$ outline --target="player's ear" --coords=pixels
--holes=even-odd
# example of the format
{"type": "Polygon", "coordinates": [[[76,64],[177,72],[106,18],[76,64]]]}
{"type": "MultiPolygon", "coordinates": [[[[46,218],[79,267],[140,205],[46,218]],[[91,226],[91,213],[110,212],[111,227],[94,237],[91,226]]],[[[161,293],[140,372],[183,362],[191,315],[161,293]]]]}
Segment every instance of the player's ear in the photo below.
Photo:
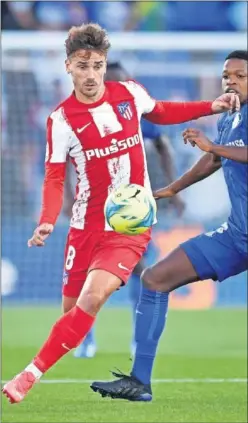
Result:
{"type": "Polygon", "coordinates": [[[71,72],[71,64],[69,59],[67,58],[65,61],[66,71],[69,75],[71,72]]]}

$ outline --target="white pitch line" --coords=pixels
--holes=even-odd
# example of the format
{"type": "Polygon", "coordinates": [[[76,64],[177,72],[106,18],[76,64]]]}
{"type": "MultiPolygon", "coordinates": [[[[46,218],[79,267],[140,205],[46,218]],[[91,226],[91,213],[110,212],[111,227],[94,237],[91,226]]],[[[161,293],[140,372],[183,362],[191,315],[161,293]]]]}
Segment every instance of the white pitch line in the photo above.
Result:
{"type": "MultiPolygon", "coordinates": [[[[173,378],[169,379],[153,379],[152,382],[153,384],[164,383],[201,383],[205,384],[218,383],[247,383],[248,379],[244,378],[205,378],[200,379],[194,378],[173,378]]],[[[48,384],[90,384],[94,382],[96,380],[86,379],[43,379],[39,382],[41,383],[48,384]]],[[[8,381],[4,380],[6,381],[1,381],[2,385],[8,381]]],[[[97,380],[100,381],[108,381],[106,380],[97,380]]]]}

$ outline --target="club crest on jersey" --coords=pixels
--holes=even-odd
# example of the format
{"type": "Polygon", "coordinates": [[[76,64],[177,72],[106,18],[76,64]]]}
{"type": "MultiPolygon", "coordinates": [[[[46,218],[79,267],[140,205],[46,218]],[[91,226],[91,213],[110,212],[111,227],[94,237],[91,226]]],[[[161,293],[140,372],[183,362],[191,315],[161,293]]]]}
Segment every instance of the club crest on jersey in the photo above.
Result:
{"type": "Polygon", "coordinates": [[[68,276],[69,276],[67,272],[65,271],[64,270],[63,277],[63,284],[66,285],[68,284],[68,276]]]}
{"type": "Polygon", "coordinates": [[[124,103],[120,103],[117,107],[119,112],[125,119],[130,120],[131,120],[133,115],[131,107],[129,102],[122,102],[124,103]]]}

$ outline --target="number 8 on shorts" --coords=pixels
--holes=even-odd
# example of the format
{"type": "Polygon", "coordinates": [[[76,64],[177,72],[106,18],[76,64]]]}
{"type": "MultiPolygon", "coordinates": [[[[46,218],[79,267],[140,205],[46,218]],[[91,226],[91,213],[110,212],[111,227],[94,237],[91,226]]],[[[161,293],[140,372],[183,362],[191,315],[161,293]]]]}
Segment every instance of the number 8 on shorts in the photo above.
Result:
{"type": "Polygon", "coordinates": [[[74,247],[71,245],[69,245],[68,250],[68,251],[65,264],[65,269],[67,270],[71,270],[73,266],[73,262],[76,255],[76,251],[74,247]]]}

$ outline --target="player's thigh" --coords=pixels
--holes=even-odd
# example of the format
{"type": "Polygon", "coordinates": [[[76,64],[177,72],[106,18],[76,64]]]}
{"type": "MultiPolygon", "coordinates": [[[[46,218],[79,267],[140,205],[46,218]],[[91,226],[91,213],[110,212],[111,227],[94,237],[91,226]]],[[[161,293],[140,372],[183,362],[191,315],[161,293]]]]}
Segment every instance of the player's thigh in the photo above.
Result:
{"type": "Polygon", "coordinates": [[[150,240],[150,230],[145,234],[132,237],[128,236],[120,235],[111,231],[105,234],[94,251],[88,272],[88,275],[77,302],[80,307],[91,314],[95,315],[111,294],[127,282],[134,268],[137,264],[145,251],[150,240]]]}
{"type": "Polygon", "coordinates": [[[179,247],[175,249],[163,259],[159,261],[152,266],[144,270],[142,274],[142,280],[146,287],[150,289],[159,291],[164,292],[169,292],[175,289],[180,286],[199,280],[199,277],[196,272],[190,260],[182,248],[179,247]]]}
{"type": "Polygon", "coordinates": [[[106,302],[110,295],[120,287],[123,281],[117,276],[108,271],[101,269],[94,269],[89,271],[88,275],[82,289],[78,299],[76,303],[81,308],[88,313],[95,316],[105,302],[106,302]]]}
{"type": "MultiPolygon", "coordinates": [[[[64,265],[63,286],[62,292],[65,297],[77,299],[82,289],[84,283],[86,279],[88,270],[94,249],[98,241],[98,235],[93,233],[88,232],[86,233],[83,231],[71,228],[68,235],[65,251],[64,265]]],[[[69,300],[66,300],[69,308],[69,300]]]]}
{"type": "Polygon", "coordinates": [[[104,270],[116,276],[125,284],[128,280],[135,267],[136,267],[147,248],[150,238],[150,231],[147,231],[145,234],[133,236],[126,236],[111,232],[105,235],[104,239],[95,251],[89,270],[100,269],[104,270]]]}

